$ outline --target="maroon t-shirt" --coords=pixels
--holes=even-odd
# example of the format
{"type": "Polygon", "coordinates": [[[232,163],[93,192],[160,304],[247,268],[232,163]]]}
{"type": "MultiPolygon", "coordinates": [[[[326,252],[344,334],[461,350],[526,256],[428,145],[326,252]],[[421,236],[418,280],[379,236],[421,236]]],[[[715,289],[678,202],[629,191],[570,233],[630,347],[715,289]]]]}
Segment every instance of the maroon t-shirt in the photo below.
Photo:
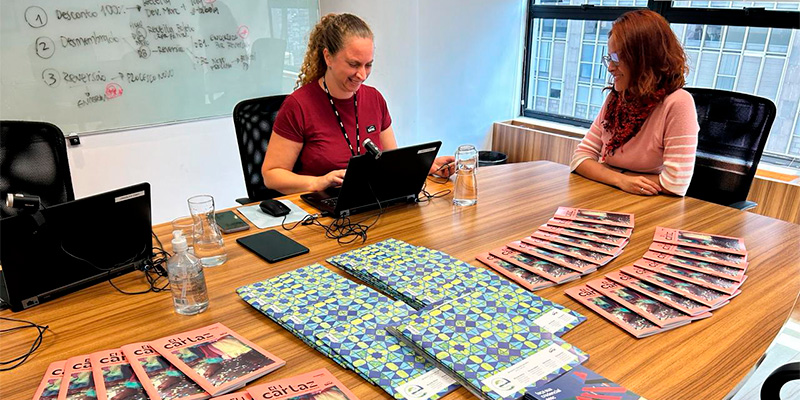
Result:
{"type": "MultiPolygon", "coordinates": [[[[273,127],[273,132],[292,141],[303,143],[303,147],[299,155],[293,172],[303,175],[322,176],[333,170],[346,168],[351,155],[350,149],[342,133],[336,117],[325,92],[316,81],[304,85],[287,97],[280,109],[273,127]]],[[[364,155],[363,141],[368,138],[381,148],[379,133],[390,127],[391,120],[386,103],[382,95],[374,88],[362,84],[356,94],[358,102],[358,113],[360,138],[358,152],[364,155]]],[[[356,149],[356,139],[355,116],[353,99],[334,99],[334,103],[343,123],[354,150],[356,149]]]]}

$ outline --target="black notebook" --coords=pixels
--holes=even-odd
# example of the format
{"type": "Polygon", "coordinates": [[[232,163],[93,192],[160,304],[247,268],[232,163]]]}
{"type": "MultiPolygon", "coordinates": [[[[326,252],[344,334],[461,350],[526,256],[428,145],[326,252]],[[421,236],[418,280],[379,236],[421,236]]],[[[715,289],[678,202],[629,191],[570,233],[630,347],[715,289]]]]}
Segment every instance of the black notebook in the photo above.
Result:
{"type": "Polygon", "coordinates": [[[263,232],[244,237],[237,239],[238,243],[271,263],[277,262],[291,257],[303,254],[308,253],[309,249],[275,230],[269,230],[263,232]]]}

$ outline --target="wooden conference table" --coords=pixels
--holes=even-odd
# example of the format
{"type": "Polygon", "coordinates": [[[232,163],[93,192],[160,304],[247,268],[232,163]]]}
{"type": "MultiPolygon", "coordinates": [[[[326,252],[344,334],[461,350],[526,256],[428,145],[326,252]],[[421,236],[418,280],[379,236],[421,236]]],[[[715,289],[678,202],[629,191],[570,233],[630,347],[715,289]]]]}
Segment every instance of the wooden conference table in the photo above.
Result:
{"type": "MultiPolygon", "coordinates": [[[[553,215],[558,205],[635,213],[635,227],[631,241],[620,257],[583,279],[543,290],[536,293],[585,314],[589,319],[563,338],[591,355],[585,365],[649,399],[719,399],[728,394],[756,363],[790,313],[795,297],[800,290],[800,226],[694,199],[663,196],[647,197],[632,195],[569,173],[566,166],[545,161],[486,167],[479,171],[479,203],[474,207],[456,208],[450,204],[452,196],[436,199],[427,204],[394,206],[369,231],[367,245],[390,237],[440,250],[479,266],[474,256],[530,234],[553,215]],[[742,237],[749,251],[749,278],[742,287],[743,293],[708,318],[640,341],[566,296],[564,290],[625,266],[640,258],[651,242],[656,225],[742,237]]],[[[286,234],[311,249],[311,253],[270,265],[236,244],[235,238],[255,233],[255,229],[224,236],[229,261],[221,266],[206,270],[211,308],[199,315],[188,317],[174,314],[169,292],[131,296],[118,293],[106,282],[19,313],[0,311],[0,316],[26,319],[50,327],[39,350],[25,364],[9,372],[0,372],[0,399],[31,399],[48,363],[134,342],[150,340],[217,322],[221,322],[287,361],[287,365],[255,382],[264,383],[326,366],[362,399],[389,398],[386,393],[313,350],[240,299],[234,289],[319,261],[342,274],[323,259],[361,246],[361,242],[344,246],[326,238],[320,229],[301,226],[286,234]]],[[[5,334],[0,345],[0,358],[7,359],[26,352],[34,336],[30,330],[5,334]]],[[[136,271],[114,281],[124,289],[143,288],[142,274],[136,271]]],[[[169,223],[154,227],[164,243],[168,243],[169,223]]],[[[444,399],[474,398],[466,389],[461,388],[444,399]]],[[[305,208],[297,195],[287,197],[305,208]]],[[[429,192],[438,186],[428,181],[429,192]]]]}

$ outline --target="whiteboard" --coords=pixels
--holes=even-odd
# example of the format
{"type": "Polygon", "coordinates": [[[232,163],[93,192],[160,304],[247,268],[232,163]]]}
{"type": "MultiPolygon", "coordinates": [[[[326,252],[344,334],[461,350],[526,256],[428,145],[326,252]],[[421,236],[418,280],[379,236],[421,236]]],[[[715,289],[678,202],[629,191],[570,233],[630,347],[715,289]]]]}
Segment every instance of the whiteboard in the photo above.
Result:
{"type": "Polygon", "coordinates": [[[304,55],[310,30],[319,19],[319,1],[301,0],[1,0],[0,5],[0,120],[45,120],[59,126],[66,134],[102,131],[230,115],[239,100],[291,92],[304,55]]]}

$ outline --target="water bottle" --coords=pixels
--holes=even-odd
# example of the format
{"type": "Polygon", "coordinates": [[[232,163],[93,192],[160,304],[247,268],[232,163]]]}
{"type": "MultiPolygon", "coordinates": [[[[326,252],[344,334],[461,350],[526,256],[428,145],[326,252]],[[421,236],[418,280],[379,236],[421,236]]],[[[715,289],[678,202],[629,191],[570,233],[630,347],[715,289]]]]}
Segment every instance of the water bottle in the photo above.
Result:
{"type": "Polygon", "coordinates": [[[193,315],[205,311],[208,307],[209,301],[202,263],[188,251],[188,246],[185,238],[180,230],[175,230],[171,241],[175,254],[168,259],[167,268],[175,311],[179,314],[186,315],[193,315]]]}
{"type": "Polygon", "coordinates": [[[203,266],[207,267],[211,267],[223,264],[227,258],[226,252],[223,245],[223,238],[215,219],[215,212],[214,198],[209,195],[199,195],[188,198],[188,204],[192,218],[194,222],[193,237],[193,245],[194,253],[200,260],[203,266]]]}
{"type": "Polygon", "coordinates": [[[476,204],[478,194],[477,185],[478,152],[474,145],[462,145],[458,147],[455,155],[456,175],[454,187],[454,191],[453,204],[460,206],[470,206],[476,204]]]}

